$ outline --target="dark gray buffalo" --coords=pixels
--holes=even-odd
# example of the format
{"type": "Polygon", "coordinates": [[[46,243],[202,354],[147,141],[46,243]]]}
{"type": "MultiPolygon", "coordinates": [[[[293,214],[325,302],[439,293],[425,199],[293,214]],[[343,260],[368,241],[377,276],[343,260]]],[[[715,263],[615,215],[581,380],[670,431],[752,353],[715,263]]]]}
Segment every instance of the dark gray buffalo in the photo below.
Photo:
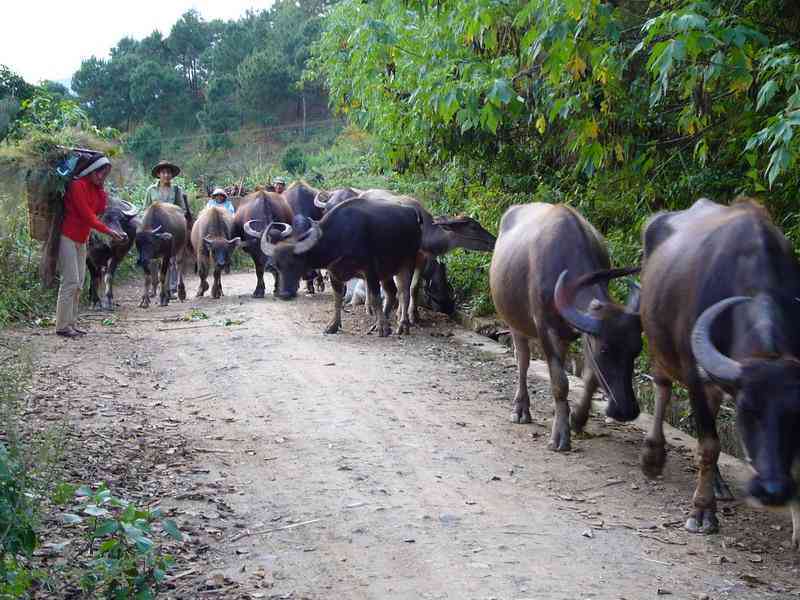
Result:
{"type": "Polygon", "coordinates": [[[176,262],[178,278],[178,297],[182,302],[187,298],[183,277],[183,271],[187,242],[187,225],[183,210],[173,204],[157,202],[147,208],[142,218],[142,222],[136,233],[136,244],[138,252],[137,264],[143,268],[145,274],[143,295],[139,306],[146,309],[150,304],[149,290],[153,282],[152,263],[157,260],[161,260],[159,273],[160,295],[160,306],[169,305],[170,295],[169,284],[167,277],[170,261],[174,257],[176,262]]]}
{"type": "Polygon", "coordinates": [[[291,223],[293,216],[293,212],[285,198],[280,194],[259,190],[246,196],[242,201],[234,216],[232,236],[241,238],[241,247],[253,260],[255,267],[257,283],[252,297],[263,298],[265,294],[264,273],[265,269],[272,272],[275,280],[274,293],[278,293],[279,287],[278,274],[269,258],[262,252],[260,240],[267,225],[272,222],[280,222],[291,223]]]}
{"type": "Polygon", "coordinates": [[[360,197],[380,201],[391,202],[412,207],[422,215],[422,240],[411,286],[411,299],[410,318],[412,324],[418,322],[417,300],[420,284],[423,280],[422,274],[430,258],[441,256],[457,248],[476,251],[491,252],[494,247],[496,238],[475,220],[467,216],[447,217],[433,217],[418,200],[409,196],[401,196],[387,190],[373,189],[362,191],[351,188],[343,188],[332,193],[327,198],[317,197],[315,203],[326,210],[330,210],[338,204],[352,198],[355,193],[360,197]]]}
{"type": "Polygon", "coordinates": [[[239,237],[233,237],[233,217],[226,209],[217,207],[209,207],[201,211],[193,226],[191,234],[192,245],[195,250],[200,282],[196,296],[201,298],[209,287],[207,282],[208,272],[213,269],[214,282],[211,291],[212,298],[217,299],[223,295],[221,280],[222,271],[230,266],[230,259],[235,249],[241,241],[239,237]]]}
{"type": "Polygon", "coordinates": [[[345,282],[356,276],[364,277],[367,283],[380,337],[390,335],[389,312],[394,305],[395,296],[400,295],[398,333],[409,333],[408,305],[411,279],[420,245],[422,217],[418,211],[412,207],[383,201],[355,198],[339,205],[327,213],[318,224],[301,216],[295,218],[294,227],[286,223],[272,224],[263,232],[261,245],[264,253],[272,258],[280,274],[281,285],[279,295],[282,299],[290,299],[296,296],[301,276],[311,269],[325,268],[329,272],[335,300],[334,315],[324,331],[335,334],[341,326],[341,312],[345,290],[345,282]],[[269,238],[273,229],[281,230],[282,241],[274,244],[269,238]],[[380,289],[382,285],[387,295],[386,310],[380,310],[380,289]],[[292,234],[294,229],[303,232],[296,235],[292,234]]]}
{"type": "MultiPolygon", "coordinates": [[[[302,181],[298,181],[292,183],[282,194],[292,210],[294,216],[300,215],[314,221],[319,221],[322,217],[324,213],[323,209],[319,207],[315,201],[321,192],[302,181]]],[[[315,287],[320,293],[324,292],[325,286],[324,279],[321,273],[315,270],[306,274],[304,277],[307,293],[311,294],[315,294],[315,287]]]]}
{"type": "MultiPolygon", "coordinates": [[[[780,506],[796,502],[797,486],[791,470],[800,448],[800,337],[796,325],[800,320],[800,272],[790,244],[759,204],[746,199],[727,207],[702,199],[685,211],[658,214],[648,222],[643,232],[645,257],[642,276],[642,321],[652,359],[656,396],[655,419],[642,451],[643,472],[653,477],[661,472],[666,458],[662,421],[671,393],[672,381],[680,381],[688,390],[698,435],[697,460],[699,468],[692,513],[685,526],[690,532],[711,533],[718,530],[715,490],[720,443],[714,422],[725,392],[735,398],[740,436],[755,472],[746,492],[759,505],[780,506]]],[[[793,506],[793,545],[798,545],[798,514],[793,506]]]]}
{"type": "Polygon", "coordinates": [[[570,423],[577,432],[583,428],[588,418],[592,396],[599,383],[608,398],[607,415],[619,421],[631,421],[639,415],[639,407],[632,388],[633,364],[642,347],[640,319],[638,313],[638,291],[632,293],[627,306],[616,304],[609,296],[607,283],[610,279],[633,273],[636,269],[609,269],[610,263],[604,239],[580,214],[565,205],[537,204],[511,207],[503,216],[490,270],[491,293],[498,313],[511,328],[518,368],[518,383],[513,420],[520,423],[531,423],[527,378],[530,356],[529,339],[538,338],[548,364],[551,388],[555,402],[555,414],[549,446],[553,450],[570,450],[570,423]],[[568,380],[564,371],[564,361],[569,344],[579,336],[582,332],[585,363],[583,378],[585,387],[581,402],[570,415],[568,400],[568,380]]]}
{"type": "Polygon", "coordinates": [[[90,299],[93,307],[111,311],[114,310],[113,295],[113,279],[117,268],[127,255],[134,243],[137,229],[141,222],[137,216],[139,209],[133,205],[113,196],[100,219],[110,228],[127,236],[124,240],[118,241],[94,235],[90,237],[87,254],[87,268],[90,274],[90,299]],[[101,300],[99,293],[101,280],[105,283],[105,292],[101,300]]]}

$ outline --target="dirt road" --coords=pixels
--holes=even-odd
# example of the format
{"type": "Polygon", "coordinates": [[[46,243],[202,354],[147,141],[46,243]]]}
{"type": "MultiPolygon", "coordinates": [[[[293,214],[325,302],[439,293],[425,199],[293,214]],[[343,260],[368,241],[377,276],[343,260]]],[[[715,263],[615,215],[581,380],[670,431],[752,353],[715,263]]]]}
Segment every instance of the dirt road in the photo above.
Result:
{"type": "MultiPolygon", "coordinates": [[[[171,597],[363,599],[644,599],[669,594],[675,598],[786,598],[800,596],[797,556],[787,549],[792,527],[787,515],[759,513],[739,502],[726,504],[720,514],[723,534],[704,538],[683,531],[693,478],[689,451],[672,447],[663,480],[648,482],[637,468],[642,431],[592,417],[586,435],[574,437],[574,451],[560,455],[546,450],[551,405],[545,381],[531,379],[535,424],[518,426],[509,422],[514,375],[513,357],[494,343],[441,320],[430,320],[410,336],[382,339],[364,333],[368,323],[362,309],[345,316],[344,332],[330,337],[321,333],[332,303],[329,293],[288,302],[251,299],[254,275],[243,273],[224,277],[225,298],[216,301],[208,298],[144,310],[136,308],[139,285],[120,287],[115,325],[101,325],[102,316],[89,314],[86,319],[93,334],[78,342],[17,331],[32,340],[37,354],[35,412],[65,413],[87,455],[75,475],[108,481],[122,493],[170,508],[192,540],[186,542],[186,559],[167,593],[171,597]],[[187,315],[193,307],[197,322],[162,322],[166,318],[187,315]]],[[[725,475],[742,479],[738,469],[723,469],[725,475]]]]}

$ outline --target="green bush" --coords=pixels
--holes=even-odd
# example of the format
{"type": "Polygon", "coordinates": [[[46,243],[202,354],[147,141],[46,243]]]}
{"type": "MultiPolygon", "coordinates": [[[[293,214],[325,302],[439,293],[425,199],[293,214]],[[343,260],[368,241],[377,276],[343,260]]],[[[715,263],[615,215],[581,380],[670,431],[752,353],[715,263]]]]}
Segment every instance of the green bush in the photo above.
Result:
{"type": "Polygon", "coordinates": [[[306,172],[307,164],[305,154],[301,148],[295,145],[293,145],[286,148],[281,160],[281,165],[285,170],[294,175],[300,175],[306,172]]]}

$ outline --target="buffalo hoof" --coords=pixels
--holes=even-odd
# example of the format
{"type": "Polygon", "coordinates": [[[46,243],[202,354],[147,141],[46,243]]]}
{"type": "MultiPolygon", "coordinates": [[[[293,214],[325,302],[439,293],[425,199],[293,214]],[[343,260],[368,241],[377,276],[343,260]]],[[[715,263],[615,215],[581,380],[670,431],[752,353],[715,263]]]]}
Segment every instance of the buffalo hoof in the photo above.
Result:
{"type": "Polygon", "coordinates": [[[195,297],[198,298],[200,298],[204,296],[205,289],[204,291],[201,287],[196,293],[195,297]]]}
{"type": "Polygon", "coordinates": [[[389,337],[392,333],[392,329],[388,323],[382,323],[378,325],[379,337],[389,337]]]}
{"type": "Polygon", "coordinates": [[[214,286],[211,293],[213,299],[217,299],[221,298],[222,294],[222,289],[223,288],[214,286]]]}
{"type": "Polygon", "coordinates": [[[159,301],[160,306],[168,306],[169,304],[169,300],[170,300],[169,296],[164,296],[160,297],[160,303],[159,301]]]}
{"type": "Polygon", "coordinates": [[[139,305],[140,308],[148,308],[150,305],[150,297],[148,294],[144,294],[146,295],[143,295],[139,305]]]}
{"type": "Polygon", "coordinates": [[[185,286],[181,283],[178,288],[177,294],[178,298],[181,302],[185,301],[187,297],[185,286]]]}
{"type": "Polygon", "coordinates": [[[588,410],[585,414],[580,411],[576,410],[570,413],[570,425],[573,431],[580,434],[583,430],[588,420],[588,410]]]}
{"type": "Polygon", "coordinates": [[[411,324],[411,323],[407,321],[405,322],[401,322],[399,326],[398,333],[400,335],[406,334],[410,334],[411,324]]]}
{"type": "Polygon", "coordinates": [[[253,298],[264,298],[265,296],[265,292],[264,288],[256,288],[252,295],[253,298]]]}
{"type": "Polygon", "coordinates": [[[532,421],[532,417],[530,412],[529,403],[524,403],[517,401],[515,404],[514,412],[512,414],[512,422],[520,424],[530,424],[532,421]]]}
{"type": "Polygon", "coordinates": [[[318,293],[324,293],[325,289],[325,286],[324,279],[320,278],[318,278],[315,282],[316,289],[318,293]]]}
{"type": "Polygon", "coordinates": [[[719,532],[719,523],[715,509],[701,509],[697,508],[687,521],[685,526],[686,530],[692,533],[709,534],[713,534],[719,532]]]}
{"type": "Polygon", "coordinates": [[[551,434],[551,438],[548,444],[548,449],[557,452],[565,452],[571,450],[571,439],[569,427],[559,424],[557,420],[553,425],[553,429],[551,434]]]}
{"type": "Polygon", "coordinates": [[[340,323],[337,319],[328,324],[324,331],[325,334],[335,334],[339,331],[340,327],[340,323]]]}
{"type": "Polygon", "coordinates": [[[665,445],[645,438],[644,444],[640,458],[640,464],[643,474],[649,478],[655,478],[662,474],[666,459],[665,445]]]}

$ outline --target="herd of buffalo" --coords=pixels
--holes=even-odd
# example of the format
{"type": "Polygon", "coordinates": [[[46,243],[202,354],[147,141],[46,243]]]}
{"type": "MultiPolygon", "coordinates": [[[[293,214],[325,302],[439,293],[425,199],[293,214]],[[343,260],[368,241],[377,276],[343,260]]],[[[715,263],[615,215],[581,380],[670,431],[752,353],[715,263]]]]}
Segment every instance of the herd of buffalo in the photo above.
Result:
{"type": "Polygon", "coordinates": [[[335,333],[341,326],[341,311],[355,279],[367,288],[362,292],[380,336],[391,335],[390,319],[396,308],[398,333],[405,334],[416,321],[418,290],[422,283],[436,306],[452,312],[452,298],[442,266],[435,259],[455,248],[492,252],[490,290],[498,313],[511,329],[519,373],[512,418],[517,423],[531,423],[527,377],[531,338],[538,339],[548,364],[555,409],[549,448],[559,451],[571,449],[570,430],[581,431],[587,422],[592,397],[599,387],[607,398],[607,416],[619,421],[633,421],[640,413],[632,382],[635,361],[647,338],[656,392],[655,418],[644,442],[640,465],[647,477],[661,474],[666,458],[663,421],[674,381],[687,387],[696,425],[698,475],[687,530],[708,534],[719,530],[715,501],[730,494],[717,466],[720,448],[715,419],[726,394],[735,400],[741,443],[754,472],[747,489],[748,500],[763,507],[791,506],[794,548],[800,544],[800,513],[793,464],[800,448],[800,345],[800,265],[790,244],[759,203],[743,197],[727,207],[702,198],[684,211],[656,213],[643,228],[643,264],[628,268],[611,268],[607,244],[598,231],[576,211],[567,206],[535,203],[511,207],[501,219],[498,239],[469,217],[433,217],[417,200],[384,190],[339,189],[328,193],[297,182],[282,194],[258,190],[242,198],[233,216],[222,208],[204,208],[189,231],[182,211],[170,204],[154,203],[139,217],[134,206],[113,201],[103,218],[110,227],[129,234],[125,243],[95,243],[89,251],[92,302],[111,309],[113,271],[135,242],[146,279],[141,306],[146,307],[157,286],[150,264],[160,259],[160,303],[166,306],[171,298],[166,279],[170,260],[177,264],[179,299],[187,297],[181,274],[191,252],[200,278],[199,297],[208,289],[207,277],[213,269],[212,298],[222,296],[221,276],[237,247],[253,258],[257,279],[253,297],[265,296],[264,270],[274,274],[274,295],[287,300],[296,297],[302,279],[311,293],[324,287],[321,270],[326,270],[334,293],[334,313],[324,332],[335,333]],[[583,336],[584,384],[581,401],[570,410],[564,362],[570,343],[583,336]],[[639,273],[641,287],[630,279],[627,303],[615,303],[608,291],[609,280],[639,273]],[[105,296],[97,298],[100,276],[105,276],[105,296]]]}

